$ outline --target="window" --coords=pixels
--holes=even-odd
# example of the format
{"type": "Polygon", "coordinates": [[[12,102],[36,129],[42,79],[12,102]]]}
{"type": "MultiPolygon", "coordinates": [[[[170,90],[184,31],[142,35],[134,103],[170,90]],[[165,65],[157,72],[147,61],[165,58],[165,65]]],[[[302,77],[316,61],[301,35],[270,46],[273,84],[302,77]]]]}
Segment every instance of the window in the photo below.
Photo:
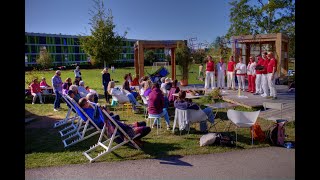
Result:
{"type": "Polygon", "coordinates": [[[55,40],[55,44],[61,44],[60,38],[61,39],[60,37],[56,37],[54,38],[55,40]]]}
{"type": "Polygon", "coordinates": [[[28,45],[25,45],[25,53],[29,53],[29,49],[28,45]]]}
{"type": "Polygon", "coordinates": [[[77,54],[75,56],[75,61],[80,61],[81,59],[80,60],[80,56],[81,55],[77,54]]]}
{"type": "Polygon", "coordinates": [[[36,46],[35,45],[31,45],[31,53],[37,53],[36,48],[36,46]]]}
{"type": "Polygon", "coordinates": [[[40,36],[39,39],[39,44],[46,44],[46,37],[42,36],[40,36]]]}
{"type": "Polygon", "coordinates": [[[61,46],[56,46],[56,53],[62,53],[61,48],[61,46]]]}
{"type": "Polygon", "coordinates": [[[65,38],[63,38],[63,44],[66,45],[67,45],[67,39],[65,38]]]}
{"type": "Polygon", "coordinates": [[[80,42],[78,38],[74,38],[74,45],[80,45],[80,42]]]}
{"type": "Polygon", "coordinates": [[[55,55],[56,57],[55,62],[61,62],[62,60],[62,59],[61,55],[55,55]]]}
{"type": "Polygon", "coordinates": [[[75,46],[75,53],[79,53],[79,46],[75,46]]]}
{"type": "Polygon", "coordinates": [[[29,36],[29,43],[34,44],[35,44],[35,40],[34,36],[29,36]]]}

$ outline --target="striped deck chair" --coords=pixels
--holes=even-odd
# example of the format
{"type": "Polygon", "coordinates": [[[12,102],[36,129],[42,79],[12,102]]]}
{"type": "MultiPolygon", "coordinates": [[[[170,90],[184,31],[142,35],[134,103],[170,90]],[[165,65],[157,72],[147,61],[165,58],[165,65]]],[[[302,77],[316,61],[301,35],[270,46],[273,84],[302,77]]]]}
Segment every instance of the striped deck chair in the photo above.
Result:
{"type": "Polygon", "coordinates": [[[73,121],[79,118],[78,117],[75,110],[69,101],[66,99],[65,94],[60,93],[63,99],[66,103],[68,107],[69,108],[65,118],[55,123],[54,124],[53,128],[62,127],[60,126],[69,125],[71,122],[75,122],[73,121]],[[71,116],[72,113],[74,113],[74,116],[71,116]]]}
{"type": "Polygon", "coordinates": [[[72,103],[68,100],[65,94],[62,94],[62,97],[66,103],[69,108],[65,119],[61,120],[58,122],[54,124],[54,128],[60,127],[64,126],[65,127],[61,130],[59,132],[62,138],[63,137],[69,135],[74,132],[77,131],[77,128],[82,125],[82,122],[80,118],[76,112],[75,108],[72,103]],[[71,113],[72,113],[75,115],[70,117],[71,113]]]}
{"type": "Polygon", "coordinates": [[[135,134],[131,127],[126,126],[117,120],[113,118],[103,109],[102,111],[105,119],[105,122],[99,138],[98,142],[83,153],[89,160],[91,162],[93,162],[102,156],[109,153],[122,146],[123,145],[127,144],[132,146],[139,150],[141,150],[139,146],[133,140],[141,134],[135,134]],[[102,140],[105,133],[109,134],[107,140],[103,141],[102,140]],[[94,153],[95,151],[98,147],[102,147],[103,150],[99,152],[94,153]],[[117,142],[116,146],[113,142],[117,142]]]}
{"type": "MultiPolygon", "coordinates": [[[[80,142],[93,136],[97,134],[101,133],[101,128],[98,127],[97,123],[103,123],[103,116],[101,115],[95,120],[91,119],[88,115],[78,104],[75,100],[70,97],[71,96],[66,95],[65,97],[69,100],[75,109],[77,113],[80,117],[81,118],[80,122],[81,124],[84,123],[84,125],[82,125],[78,126],[76,131],[68,136],[68,137],[62,140],[63,143],[65,148],[69,147],[80,142]]],[[[105,136],[106,138],[108,137],[106,136],[105,136]]]]}

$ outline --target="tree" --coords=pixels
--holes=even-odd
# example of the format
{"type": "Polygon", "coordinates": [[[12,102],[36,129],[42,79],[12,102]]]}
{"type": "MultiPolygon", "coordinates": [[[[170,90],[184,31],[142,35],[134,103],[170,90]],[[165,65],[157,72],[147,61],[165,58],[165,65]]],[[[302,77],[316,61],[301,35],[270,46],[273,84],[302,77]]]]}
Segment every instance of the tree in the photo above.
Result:
{"type": "Polygon", "coordinates": [[[150,62],[151,66],[153,62],[156,62],[157,58],[153,50],[147,50],[144,55],[145,59],[150,62]]]}
{"type": "Polygon", "coordinates": [[[191,55],[194,61],[199,64],[199,63],[203,63],[202,62],[206,56],[205,50],[203,49],[197,49],[191,53],[191,55]]]}
{"type": "Polygon", "coordinates": [[[107,15],[105,12],[104,4],[102,0],[93,0],[94,4],[94,10],[90,10],[90,15],[92,15],[89,25],[91,25],[90,32],[91,30],[91,36],[80,36],[80,44],[83,49],[86,53],[90,55],[92,64],[100,66],[104,63],[104,61],[108,64],[112,62],[117,59],[122,51],[122,43],[125,38],[126,32],[121,36],[114,32],[115,26],[113,20],[112,12],[109,8],[107,15]]]}
{"type": "Polygon", "coordinates": [[[52,66],[53,64],[53,60],[51,56],[47,50],[46,47],[41,47],[40,49],[40,53],[37,59],[36,60],[37,64],[38,64],[44,69],[46,69],[52,66]]]}
{"type": "Polygon", "coordinates": [[[249,0],[234,0],[230,2],[231,8],[229,17],[231,25],[228,30],[226,37],[229,38],[235,35],[257,34],[274,33],[285,33],[289,38],[289,57],[294,57],[295,55],[294,48],[295,50],[295,1],[291,0],[255,0],[256,3],[250,3],[249,5],[249,0]]]}
{"type": "Polygon", "coordinates": [[[177,43],[177,47],[175,51],[175,57],[176,63],[180,66],[178,66],[182,74],[182,78],[183,80],[187,80],[188,79],[189,71],[190,66],[192,62],[191,53],[191,52],[187,45],[182,41],[178,41],[177,43]]]}

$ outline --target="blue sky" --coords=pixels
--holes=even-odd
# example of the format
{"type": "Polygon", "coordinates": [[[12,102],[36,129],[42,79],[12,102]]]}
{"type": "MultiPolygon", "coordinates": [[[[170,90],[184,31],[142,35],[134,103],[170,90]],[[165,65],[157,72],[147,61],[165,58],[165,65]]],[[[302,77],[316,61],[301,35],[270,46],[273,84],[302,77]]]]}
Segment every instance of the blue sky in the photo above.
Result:
{"type": "MultiPolygon", "coordinates": [[[[153,40],[171,40],[188,39],[196,37],[195,43],[213,42],[217,36],[225,35],[229,27],[229,12],[230,6],[227,0],[104,0],[106,10],[111,8],[114,18],[114,22],[116,26],[116,30],[121,36],[127,30],[126,38],[132,39],[153,40]]],[[[25,32],[64,34],[73,35],[78,35],[83,33],[89,35],[90,31],[89,18],[90,20],[89,10],[93,8],[93,2],[90,0],[25,0],[25,32]]]]}

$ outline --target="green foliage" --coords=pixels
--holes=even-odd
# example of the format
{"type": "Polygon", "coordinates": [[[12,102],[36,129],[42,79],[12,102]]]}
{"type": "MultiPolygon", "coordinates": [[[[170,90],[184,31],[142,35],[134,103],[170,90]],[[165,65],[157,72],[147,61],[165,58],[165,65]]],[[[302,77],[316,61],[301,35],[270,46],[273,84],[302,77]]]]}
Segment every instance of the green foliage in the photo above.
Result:
{"type": "Polygon", "coordinates": [[[37,64],[38,64],[44,69],[51,67],[53,64],[53,60],[50,54],[45,47],[41,47],[39,56],[38,57],[36,60],[37,64]]]}
{"type": "Polygon", "coordinates": [[[231,25],[226,36],[228,39],[232,36],[255,34],[278,33],[283,33],[289,36],[290,43],[289,44],[289,57],[294,57],[295,55],[295,1],[281,0],[270,0],[268,1],[256,0],[257,3],[253,3],[248,0],[234,0],[230,2],[231,7],[229,16],[231,25]]]}
{"type": "Polygon", "coordinates": [[[175,56],[176,64],[180,66],[177,67],[180,69],[182,77],[182,79],[188,79],[189,75],[189,70],[190,66],[192,63],[191,52],[189,48],[187,46],[183,41],[179,41],[177,44],[177,47],[175,51],[175,56]]]}
{"type": "Polygon", "coordinates": [[[32,83],[33,79],[38,79],[39,83],[42,77],[44,77],[44,73],[41,71],[35,70],[34,68],[34,70],[27,72],[26,71],[25,82],[26,87],[27,87],[32,83]]]}
{"type": "Polygon", "coordinates": [[[171,62],[171,56],[169,54],[165,56],[165,60],[169,62],[171,62]]]}
{"type": "Polygon", "coordinates": [[[115,26],[113,20],[112,12],[109,8],[107,15],[105,12],[104,4],[102,0],[93,0],[95,4],[94,9],[90,11],[90,15],[92,15],[89,25],[91,25],[91,36],[84,36],[80,37],[80,44],[86,53],[90,55],[91,59],[91,64],[98,66],[102,66],[105,60],[107,64],[111,64],[114,60],[118,59],[119,55],[122,51],[122,43],[127,33],[126,31],[122,37],[115,32],[114,33],[115,26]]]}
{"type": "Polygon", "coordinates": [[[154,51],[152,50],[147,50],[144,55],[144,57],[146,60],[150,62],[151,65],[152,63],[157,61],[157,58],[154,51]]]}
{"type": "Polygon", "coordinates": [[[191,54],[192,57],[196,64],[197,63],[202,63],[204,59],[206,56],[206,54],[204,50],[202,49],[198,49],[193,52],[191,54]]]}

